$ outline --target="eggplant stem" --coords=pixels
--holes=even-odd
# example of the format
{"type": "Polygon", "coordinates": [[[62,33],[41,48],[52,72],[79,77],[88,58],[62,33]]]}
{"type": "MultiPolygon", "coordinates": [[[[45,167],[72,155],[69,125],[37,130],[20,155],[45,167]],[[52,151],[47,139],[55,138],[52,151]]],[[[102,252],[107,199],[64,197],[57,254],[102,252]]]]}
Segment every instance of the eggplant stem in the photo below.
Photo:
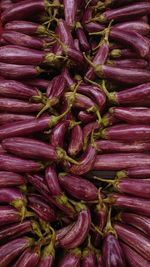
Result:
{"type": "Polygon", "coordinates": [[[111,180],[99,177],[95,176],[93,178],[100,181],[113,184],[115,183],[115,180],[111,180]]]}
{"type": "Polygon", "coordinates": [[[111,233],[116,236],[114,237],[118,237],[117,236],[115,229],[112,227],[111,220],[111,212],[112,208],[110,207],[109,206],[108,214],[107,223],[104,229],[104,234],[107,235],[109,233],[111,233]]]}
{"type": "Polygon", "coordinates": [[[98,232],[102,237],[103,235],[103,233],[98,229],[99,228],[95,226],[94,223],[91,223],[91,225],[94,231],[98,232]]]}

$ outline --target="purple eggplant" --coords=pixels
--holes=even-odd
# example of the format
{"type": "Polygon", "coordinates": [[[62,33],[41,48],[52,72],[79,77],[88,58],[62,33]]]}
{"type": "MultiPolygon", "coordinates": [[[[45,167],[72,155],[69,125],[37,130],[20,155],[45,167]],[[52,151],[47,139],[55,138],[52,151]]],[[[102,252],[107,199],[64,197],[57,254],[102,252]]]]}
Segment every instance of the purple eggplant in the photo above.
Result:
{"type": "Polygon", "coordinates": [[[23,176],[19,174],[11,172],[5,171],[0,171],[0,188],[11,186],[20,186],[25,184],[25,180],[23,176]]]}
{"type": "Polygon", "coordinates": [[[83,28],[80,22],[76,22],[76,34],[80,44],[82,51],[89,51],[90,49],[90,45],[87,38],[83,28]]]}
{"type": "Polygon", "coordinates": [[[79,210],[77,221],[74,224],[70,231],[61,239],[59,241],[59,245],[60,247],[68,249],[75,248],[83,243],[87,236],[88,235],[91,223],[91,218],[90,211],[86,207],[82,205],[80,208],[80,212],[79,210]]]}
{"type": "Polygon", "coordinates": [[[149,267],[149,260],[147,260],[134,250],[134,247],[133,249],[129,246],[122,242],[120,242],[122,248],[124,252],[126,259],[126,260],[131,267],[149,267]]]}
{"type": "Polygon", "coordinates": [[[80,125],[76,125],[72,128],[71,133],[70,141],[68,147],[68,154],[71,156],[75,156],[82,150],[83,144],[83,133],[82,129],[80,125]]]}
{"type": "Polygon", "coordinates": [[[33,79],[28,79],[22,80],[23,83],[33,87],[39,88],[43,90],[43,89],[46,90],[49,84],[49,81],[45,79],[39,78],[35,78],[33,79]]]}
{"type": "Polygon", "coordinates": [[[65,267],[65,266],[69,267],[73,266],[75,267],[79,267],[80,265],[81,254],[81,250],[78,248],[76,248],[71,250],[67,252],[66,253],[63,257],[62,255],[62,257],[58,264],[58,267],[65,267]]]}
{"type": "Polygon", "coordinates": [[[101,137],[105,139],[114,140],[121,140],[126,142],[127,141],[143,141],[150,140],[150,127],[149,125],[141,124],[137,124],[133,125],[129,124],[119,124],[121,125],[117,125],[109,127],[103,130],[102,131],[101,137]]]}
{"type": "Polygon", "coordinates": [[[150,157],[148,154],[140,153],[112,153],[114,154],[109,154],[97,155],[93,166],[93,170],[112,170],[119,170],[126,169],[134,167],[139,167],[139,166],[143,167],[146,166],[150,166],[150,157]]]}
{"type": "Polygon", "coordinates": [[[63,1],[64,5],[64,10],[65,20],[68,26],[69,25],[71,27],[73,27],[75,23],[77,9],[78,7],[78,1],[74,0],[70,1],[69,0],[65,0],[63,1]]]}
{"type": "Polygon", "coordinates": [[[79,164],[78,166],[74,164],[75,165],[73,165],[69,168],[69,172],[71,172],[73,174],[81,175],[86,173],[92,169],[95,161],[96,159],[95,160],[96,154],[96,150],[92,145],[88,145],[87,149],[85,151],[80,158],[78,162],[79,164]]]}
{"type": "Polygon", "coordinates": [[[120,120],[116,119],[114,115],[109,113],[108,111],[102,118],[102,125],[106,127],[109,126],[117,124],[119,121],[120,120]]]}
{"type": "Polygon", "coordinates": [[[130,59],[135,59],[133,58],[137,59],[137,58],[139,59],[140,57],[137,53],[132,50],[133,49],[125,48],[124,49],[122,48],[117,49],[115,47],[110,53],[110,57],[113,58],[121,58],[125,59],[129,58],[130,59]]]}
{"type": "Polygon", "coordinates": [[[34,119],[34,116],[30,115],[26,115],[11,113],[0,113],[0,125],[8,124],[14,122],[23,121],[21,122],[29,121],[34,119]]]}
{"type": "Polygon", "coordinates": [[[1,204],[0,209],[1,214],[0,221],[0,226],[4,226],[8,224],[19,222],[21,221],[21,213],[15,208],[9,205],[10,206],[5,206],[7,205],[3,206],[1,204]]]}
{"type": "Polygon", "coordinates": [[[80,266],[85,267],[95,267],[97,266],[96,261],[96,254],[93,247],[90,242],[89,243],[86,248],[83,249],[82,256],[82,265],[80,266]]]}
{"type": "Polygon", "coordinates": [[[1,144],[0,145],[0,154],[2,155],[6,153],[6,152],[3,148],[1,144]]]}
{"type": "Polygon", "coordinates": [[[134,31],[135,31],[142,35],[148,35],[150,31],[150,27],[149,24],[141,20],[132,20],[134,21],[129,21],[116,24],[115,23],[115,27],[116,27],[121,30],[134,31]]]}
{"type": "Polygon", "coordinates": [[[59,241],[60,240],[69,232],[67,231],[70,231],[74,225],[74,223],[70,223],[70,224],[56,231],[56,244],[58,247],[59,241]]]}
{"type": "Polygon", "coordinates": [[[37,266],[40,267],[52,267],[54,263],[55,255],[54,243],[53,238],[52,238],[49,244],[43,248],[41,258],[37,266]]]}
{"type": "Polygon", "coordinates": [[[80,200],[90,201],[95,200],[98,198],[98,191],[96,187],[89,181],[78,176],[68,174],[60,174],[59,177],[59,182],[62,187],[70,195],[80,200]]]}
{"type": "Polygon", "coordinates": [[[3,12],[8,9],[12,7],[12,1],[10,0],[2,0],[1,2],[1,6],[0,10],[3,12]]]}
{"type": "Polygon", "coordinates": [[[119,215],[119,220],[122,222],[132,226],[138,229],[143,232],[147,235],[150,236],[150,218],[136,214],[127,212],[120,212],[119,215]]]}
{"type": "Polygon", "coordinates": [[[58,146],[63,148],[64,146],[64,141],[65,135],[68,129],[70,122],[69,120],[63,120],[59,122],[52,130],[50,136],[50,143],[54,145],[52,146],[58,146]]]}
{"type": "Polygon", "coordinates": [[[144,258],[149,261],[150,257],[150,242],[148,237],[138,230],[133,227],[125,225],[126,224],[116,223],[114,226],[115,229],[117,233],[119,239],[125,243],[125,244],[130,246],[131,247],[144,258]]]}
{"type": "Polygon", "coordinates": [[[45,179],[48,187],[52,195],[56,196],[61,194],[62,192],[62,191],[60,187],[57,174],[55,166],[48,166],[45,171],[45,179]]]}
{"type": "Polygon", "coordinates": [[[121,171],[121,175],[123,175],[123,177],[140,178],[138,179],[145,178],[149,178],[150,176],[150,168],[149,166],[141,167],[138,166],[134,168],[129,168],[129,169],[125,171],[121,171]]]}
{"type": "Polygon", "coordinates": [[[83,127],[83,142],[84,144],[83,149],[87,149],[86,148],[88,144],[88,142],[90,138],[93,131],[99,129],[101,127],[98,122],[92,122],[90,123],[89,123],[83,127]]]}
{"type": "Polygon", "coordinates": [[[89,21],[91,22],[87,22],[84,26],[84,27],[88,33],[99,32],[103,31],[105,29],[104,25],[101,25],[100,23],[89,21]]]}
{"type": "Polygon", "coordinates": [[[36,247],[32,249],[31,248],[27,248],[18,259],[13,266],[14,267],[27,267],[29,266],[36,267],[38,262],[40,258],[40,251],[39,247],[36,247]]]}
{"type": "Polygon", "coordinates": [[[30,238],[23,236],[23,237],[15,239],[12,241],[10,241],[4,245],[3,244],[0,248],[0,267],[6,267],[10,265],[14,259],[20,255],[26,248],[30,247],[34,244],[34,240],[31,238],[30,238]]]}
{"type": "Polygon", "coordinates": [[[84,123],[84,124],[88,123],[93,122],[94,118],[95,120],[95,115],[87,112],[85,111],[80,111],[78,114],[78,119],[84,123]]]}
{"type": "Polygon", "coordinates": [[[114,60],[108,60],[107,63],[108,65],[116,67],[125,68],[138,69],[136,68],[143,69],[147,69],[148,67],[148,61],[147,61],[144,59],[127,59],[119,60],[121,59],[117,60],[118,59],[114,60]]]}
{"type": "Polygon", "coordinates": [[[71,47],[75,46],[73,44],[73,38],[71,33],[70,30],[69,26],[65,20],[61,19],[60,18],[57,24],[56,33],[58,36],[60,40],[63,44],[67,46],[71,47]]]}
{"type": "Polygon", "coordinates": [[[53,99],[55,96],[56,98],[61,96],[64,93],[66,85],[66,81],[64,77],[62,76],[64,75],[58,75],[54,77],[50,82],[47,88],[47,93],[46,93],[49,100],[53,99]]]}

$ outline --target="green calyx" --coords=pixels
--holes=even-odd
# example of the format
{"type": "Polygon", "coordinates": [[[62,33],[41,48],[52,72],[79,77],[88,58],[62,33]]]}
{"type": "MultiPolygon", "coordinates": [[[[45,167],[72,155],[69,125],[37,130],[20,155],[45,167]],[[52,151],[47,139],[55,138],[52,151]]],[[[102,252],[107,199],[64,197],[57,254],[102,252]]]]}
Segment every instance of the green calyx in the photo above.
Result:
{"type": "Polygon", "coordinates": [[[114,237],[118,237],[117,236],[115,229],[112,227],[111,220],[111,206],[108,211],[108,214],[107,223],[104,229],[104,235],[109,235],[107,234],[111,233],[116,236],[114,237]]]}
{"type": "Polygon", "coordinates": [[[33,231],[38,237],[42,238],[43,236],[41,231],[40,228],[39,224],[35,221],[33,221],[31,222],[33,231]]]}
{"type": "Polygon", "coordinates": [[[110,52],[110,56],[114,58],[117,58],[121,56],[121,50],[119,49],[114,49],[110,52]]]}
{"type": "Polygon", "coordinates": [[[95,22],[106,23],[107,21],[107,20],[104,15],[100,14],[102,15],[96,17],[91,20],[91,21],[95,22]]]}
{"type": "Polygon", "coordinates": [[[56,150],[58,160],[66,160],[73,164],[79,165],[79,163],[78,162],[67,155],[66,151],[59,147],[57,147],[56,150]]]}

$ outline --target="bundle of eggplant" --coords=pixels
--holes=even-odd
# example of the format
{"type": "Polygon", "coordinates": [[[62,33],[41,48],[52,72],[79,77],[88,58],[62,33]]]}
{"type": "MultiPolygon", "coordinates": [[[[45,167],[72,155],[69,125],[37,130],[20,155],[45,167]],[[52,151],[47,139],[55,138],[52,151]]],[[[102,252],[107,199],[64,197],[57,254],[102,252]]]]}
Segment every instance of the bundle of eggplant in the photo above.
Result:
{"type": "Polygon", "coordinates": [[[2,31],[0,37],[0,267],[105,267],[150,267],[150,78],[150,26],[147,18],[150,13],[150,0],[111,0],[1,0],[0,2],[2,31]]]}

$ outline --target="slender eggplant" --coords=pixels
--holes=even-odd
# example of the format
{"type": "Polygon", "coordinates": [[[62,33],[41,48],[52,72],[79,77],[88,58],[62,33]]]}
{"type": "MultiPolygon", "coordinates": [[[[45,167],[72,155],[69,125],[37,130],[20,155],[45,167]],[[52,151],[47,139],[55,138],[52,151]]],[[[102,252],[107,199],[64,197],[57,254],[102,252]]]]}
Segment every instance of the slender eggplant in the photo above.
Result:
{"type": "Polygon", "coordinates": [[[90,49],[90,45],[87,38],[82,25],[80,22],[76,22],[76,27],[75,25],[76,29],[76,34],[80,44],[82,51],[89,51],[90,49]]]}
{"type": "Polygon", "coordinates": [[[136,68],[143,69],[147,69],[148,67],[148,61],[147,61],[144,59],[127,59],[119,60],[121,59],[117,60],[118,59],[114,60],[108,60],[107,63],[108,65],[116,67],[125,68],[138,69],[136,68]]]}
{"type": "Polygon", "coordinates": [[[68,148],[68,154],[71,156],[75,156],[82,150],[83,144],[83,133],[82,129],[80,125],[76,125],[72,128],[71,132],[70,143],[69,141],[68,148]]]}
{"type": "Polygon", "coordinates": [[[90,21],[90,22],[85,23],[84,27],[88,33],[95,32],[100,32],[104,30],[105,29],[104,25],[102,25],[99,23],[90,21]]]}
{"type": "Polygon", "coordinates": [[[67,174],[60,173],[58,177],[59,178],[59,182],[60,184],[64,189],[70,195],[80,200],[90,201],[95,200],[97,200],[98,196],[98,191],[96,187],[89,181],[78,176],[67,174]]]}
{"type": "Polygon", "coordinates": [[[75,223],[70,223],[70,224],[58,230],[56,230],[56,243],[57,247],[59,243],[59,239],[60,241],[68,232],[69,231],[71,230],[75,223]]]}
{"type": "Polygon", "coordinates": [[[63,148],[64,146],[64,141],[65,135],[68,129],[70,122],[69,120],[61,120],[52,130],[50,136],[50,143],[54,145],[52,146],[56,146],[54,147],[58,146],[63,148]]]}
{"type": "Polygon", "coordinates": [[[34,244],[34,240],[31,238],[24,236],[19,238],[12,240],[14,241],[10,241],[4,245],[3,244],[0,248],[0,267],[6,267],[10,265],[16,257],[20,255],[26,248],[30,247],[34,244]]]}
{"type": "Polygon", "coordinates": [[[49,244],[43,248],[45,249],[42,250],[41,257],[41,258],[38,264],[38,267],[52,267],[54,263],[55,255],[54,242],[53,238],[52,238],[49,244]]]}
{"type": "Polygon", "coordinates": [[[33,79],[28,79],[22,80],[23,83],[33,87],[39,88],[43,90],[43,89],[46,90],[49,84],[49,80],[44,79],[40,78],[35,78],[33,79]]]}
{"type": "Polygon", "coordinates": [[[59,21],[57,23],[56,33],[58,36],[61,42],[65,45],[70,47],[74,47],[74,43],[72,35],[70,31],[70,30],[69,26],[65,20],[61,19],[59,19],[59,21]]]}
{"type": "Polygon", "coordinates": [[[105,114],[102,118],[102,125],[106,127],[109,126],[117,124],[119,121],[120,120],[116,119],[114,115],[109,113],[109,112],[105,114]]]}
{"type": "Polygon", "coordinates": [[[76,20],[76,16],[78,5],[78,1],[74,0],[68,1],[70,0],[65,0],[63,1],[64,5],[64,10],[65,20],[68,26],[69,25],[70,27],[74,27],[75,25],[76,20]]]}
{"type": "Polygon", "coordinates": [[[120,171],[118,170],[126,169],[134,167],[139,167],[150,166],[150,157],[148,154],[140,153],[112,153],[114,154],[109,154],[97,155],[94,162],[93,169],[94,170],[99,170],[97,171],[104,170],[111,170],[111,171],[115,170],[120,171]]]}
{"type": "Polygon", "coordinates": [[[118,177],[122,176],[120,177],[126,177],[137,178],[141,179],[142,178],[149,178],[150,176],[150,168],[149,166],[141,167],[138,166],[134,168],[130,168],[127,170],[118,172],[117,175],[118,177]]]}
{"type": "Polygon", "coordinates": [[[21,218],[21,213],[15,208],[9,205],[9,206],[4,205],[2,206],[1,204],[0,209],[1,214],[0,219],[0,226],[4,226],[8,225],[12,223],[15,223],[19,222],[20,224],[21,218]]]}
{"type": "Polygon", "coordinates": [[[97,264],[96,259],[96,254],[94,250],[94,248],[91,243],[89,239],[88,242],[87,246],[83,249],[82,256],[82,265],[80,266],[85,267],[95,267],[97,266],[96,262],[97,264]]]}
{"type": "Polygon", "coordinates": [[[78,114],[78,118],[82,123],[86,124],[94,121],[92,120],[95,120],[95,115],[87,112],[85,111],[80,111],[78,114]]]}
{"type": "Polygon", "coordinates": [[[31,115],[26,115],[11,113],[0,113],[0,125],[8,124],[13,122],[24,121],[24,122],[27,121],[33,120],[35,117],[31,115]]]}
{"type": "Polygon", "coordinates": [[[134,21],[129,21],[116,24],[115,25],[114,27],[116,27],[121,30],[134,31],[135,31],[142,35],[148,35],[150,31],[150,27],[149,24],[141,20],[132,20],[134,21]]]}
{"type": "Polygon", "coordinates": [[[52,166],[48,166],[45,171],[45,179],[48,187],[52,195],[56,196],[61,194],[62,192],[61,188],[60,187],[57,174],[55,166],[51,165],[52,166]]]}
{"type": "Polygon", "coordinates": [[[138,58],[139,59],[140,57],[137,53],[132,50],[134,49],[125,48],[117,49],[119,48],[115,49],[117,48],[114,49],[110,51],[110,57],[113,58],[121,58],[125,59],[129,58],[133,59],[136,58],[134,59],[138,58]]]}
{"type": "Polygon", "coordinates": [[[62,257],[58,264],[58,267],[63,267],[67,266],[70,267],[68,266],[72,267],[70,266],[78,267],[80,266],[81,252],[82,251],[78,248],[75,248],[67,252],[66,253],[63,257],[62,255],[62,257]]]}
{"type": "Polygon", "coordinates": [[[133,249],[147,260],[149,261],[150,257],[150,243],[149,238],[140,231],[131,226],[128,226],[124,224],[119,223],[115,223],[114,227],[120,240],[124,242],[126,244],[133,248],[133,249]]]}
{"type": "Polygon", "coordinates": [[[14,267],[27,267],[29,266],[36,267],[39,261],[40,257],[40,248],[37,246],[35,247],[31,249],[32,248],[27,248],[21,255],[18,259],[13,266],[14,267]]]}
{"type": "Polygon", "coordinates": [[[2,188],[12,186],[20,186],[25,184],[25,178],[21,175],[16,173],[5,171],[0,171],[0,188],[2,188]]]}

